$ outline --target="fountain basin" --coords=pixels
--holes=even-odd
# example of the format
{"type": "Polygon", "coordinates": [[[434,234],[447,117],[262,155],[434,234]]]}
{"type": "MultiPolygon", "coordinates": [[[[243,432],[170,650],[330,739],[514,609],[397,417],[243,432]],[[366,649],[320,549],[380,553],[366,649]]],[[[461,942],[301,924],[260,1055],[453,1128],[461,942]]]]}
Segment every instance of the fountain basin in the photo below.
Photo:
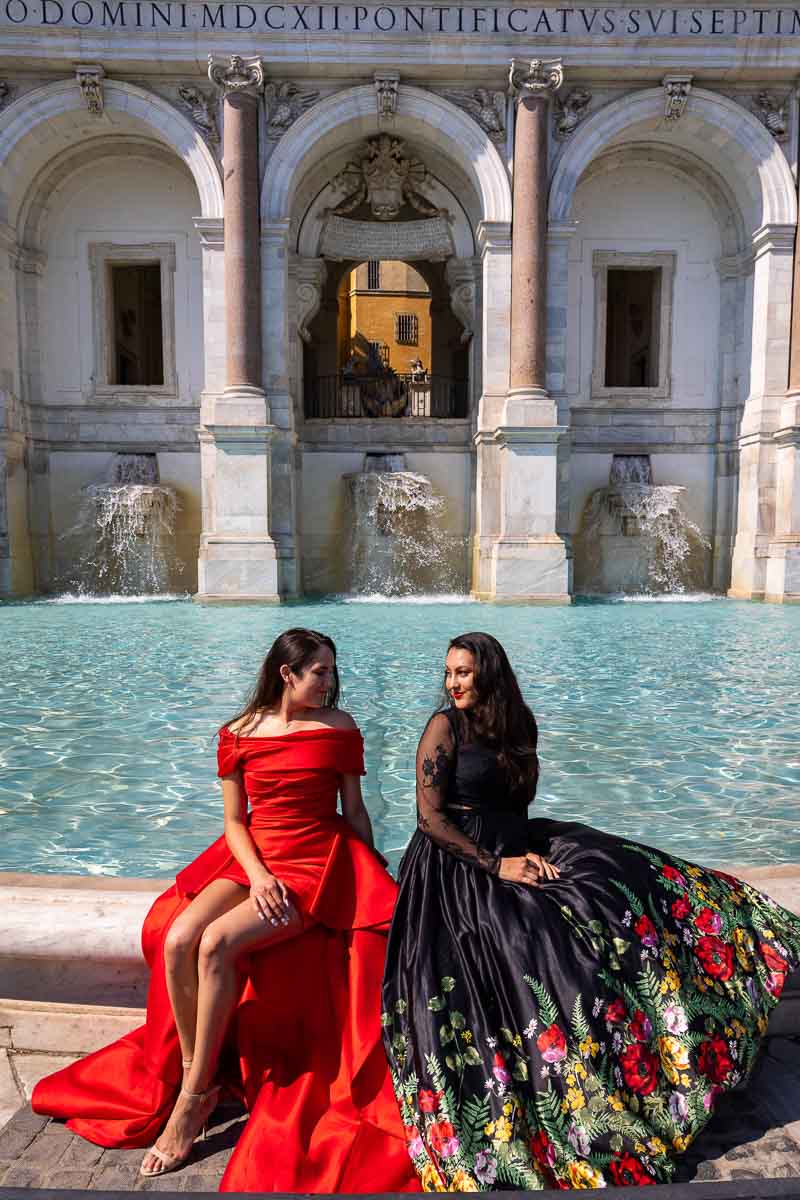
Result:
{"type": "Polygon", "coordinates": [[[796,733],[800,719],[800,607],[771,609],[725,600],[680,596],[679,602],[579,603],[567,609],[439,603],[432,599],[335,601],[293,605],[290,611],[250,605],[223,610],[184,602],[0,604],[0,636],[6,655],[0,686],[0,760],[2,764],[0,869],[35,873],[162,877],[174,874],[222,833],[221,793],[215,777],[215,730],[236,711],[272,639],[290,623],[329,632],[339,646],[344,708],[352,713],[364,733],[368,774],[363,787],[379,846],[395,867],[415,825],[414,761],[418,737],[439,698],[446,643],[456,634],[476,627],[497,635],[505,645],[540,724],[542,783],[533,813],[592,824],[644,840],[692,860],[760,865],[800,860],[800,765],[796,733]]]}

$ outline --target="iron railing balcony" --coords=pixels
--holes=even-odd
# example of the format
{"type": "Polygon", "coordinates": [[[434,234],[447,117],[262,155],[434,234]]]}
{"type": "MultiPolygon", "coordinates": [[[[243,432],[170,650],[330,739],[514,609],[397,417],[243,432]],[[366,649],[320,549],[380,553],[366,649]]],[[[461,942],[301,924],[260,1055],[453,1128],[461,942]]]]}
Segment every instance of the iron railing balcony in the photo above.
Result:
{"type": "Polygon", "coordinates": [[[306,418],[341,419],[375,418],[450,419],[465,419],[468,414],[468,382],[437,375],[429,376],[423,380],[411,374],[388,374],[369,376],[352,376],[340,374],[307,377],[304,384],[304,409],[306,418]]]}

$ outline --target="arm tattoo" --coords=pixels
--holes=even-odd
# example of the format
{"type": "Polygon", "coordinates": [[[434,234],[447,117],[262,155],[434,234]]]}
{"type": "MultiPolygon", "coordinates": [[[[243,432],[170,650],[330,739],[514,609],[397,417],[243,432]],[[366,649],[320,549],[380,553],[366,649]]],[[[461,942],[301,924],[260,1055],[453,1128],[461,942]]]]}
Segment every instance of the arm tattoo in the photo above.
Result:
{"type": "Polygon", "coordinates": [[[441,788],[446,781],[449,762],[445,747],[439,743],[435,751],[435,759],[425,756],[422,765],[422,786],[426,788],[441,788]]]}

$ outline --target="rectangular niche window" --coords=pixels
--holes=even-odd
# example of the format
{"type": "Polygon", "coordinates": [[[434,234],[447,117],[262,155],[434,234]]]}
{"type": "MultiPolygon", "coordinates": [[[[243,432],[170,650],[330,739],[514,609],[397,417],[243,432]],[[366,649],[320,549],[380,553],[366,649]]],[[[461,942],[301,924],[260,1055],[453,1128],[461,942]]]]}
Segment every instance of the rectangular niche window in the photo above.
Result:
{"type": "Polygon", "coordinates": [[[672,288],[675,254],[627,254],[611,252],[595,252],[593,262],[595,281],[595,328],[592,394],[594,398],[631,396],[642,398],[668,398],[670,390],[672,288]]]}
{"type": "Polygon", "coordinates": [[[367,285],[369,290],[380,290],[380,260],[368,260],[367,267],[367,285]]]}
{"type": "Polygon", "coordinates": [[[416,314],[410,313],[401,313],[395,315],[395,340],[399,345],[416,346],[418,343],[418,318],[416,314]]]}
{"type": "Polygon", "coordinates": [[[89,245],[89,263],[91,272],[94,346],[94,393],[99,396],[114,396],[133,392],[169,396],[177,395],[174,301],[175,249],[174,243],[155,243],[136,245],[94,243],[89,245]]]}
{"type": "Polygon", "coordinates": [[[110,383],[126,386],[135,385],[163,386],[163,347],[160,264],[156,263],[121,265],[110,264],[113,311],[113,346],[111,358],[112,376],[110,383]]]}

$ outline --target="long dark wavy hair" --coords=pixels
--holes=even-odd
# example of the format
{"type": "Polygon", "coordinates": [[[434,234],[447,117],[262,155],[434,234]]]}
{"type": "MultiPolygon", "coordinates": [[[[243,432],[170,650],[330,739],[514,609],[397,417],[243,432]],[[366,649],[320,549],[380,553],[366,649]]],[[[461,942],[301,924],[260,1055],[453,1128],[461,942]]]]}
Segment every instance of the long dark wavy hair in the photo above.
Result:
{"type": "Polygon", "coordinates": [[[271,647],[261,667],[255,684],[242,709],[225,723],[222,728],[241,721],[240,730],[253,726],[262,711],[276,708],[280,703],[285,685],[280,672],[282,666],[287,665],[294,674],[302,675],[323,646],[332,652],[334,660],[333,672],[334,684],[326,696],[324,707],[335,708],[338,702],[340,687],[338,671],[336,664],[336,648],[332,639],[321,633],[305,628],[292,628],[280,634],[271,647]]]}
{"type": "MultiPolygon", "coordinates": [[[[474,659],[474,688],[477,694],[477,703],[469,710],[455,710],[461,741],[477,739],[485,742],[497,751],[499,764],[504,767],[513,790],[524,788],[531,800],[535,793],[539,775],[539,762],[537,753],[538,729],[534,714],[524,701],[518,682],[502,645],[491,635],[481,632],[471,632],[455,637],[450,642],[447,650],[462,649],[472,654],[474,659]]],[[[445,689],[448,705],[452,703],[445,689]]]]}

